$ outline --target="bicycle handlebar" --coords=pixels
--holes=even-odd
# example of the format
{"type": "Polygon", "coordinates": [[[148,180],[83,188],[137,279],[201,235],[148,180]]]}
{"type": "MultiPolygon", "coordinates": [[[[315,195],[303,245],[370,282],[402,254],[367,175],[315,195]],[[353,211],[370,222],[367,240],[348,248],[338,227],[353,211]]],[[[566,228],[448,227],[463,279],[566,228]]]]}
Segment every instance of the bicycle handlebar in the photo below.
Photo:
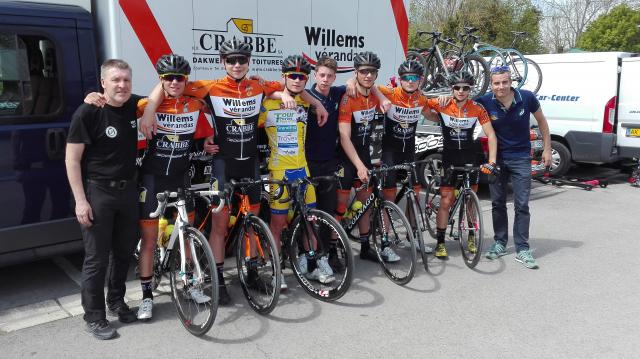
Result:
{"type": "MultiPolygon", "coordinates": [[[[156,194],[156,198],[158,202],[158,205],[155,211],[150,213],[150,218],[157,218],[163,213],[167,206],[167,200],[171,198],[178,198],[183,193],[178,191],[172,192],[168,191],[164,191],[156,194]]],[[[205,198],[211,196],[220,197],[220,202],[216,208],[211,210],[213,213],[217,213],[221,211],[225,203],[223,196],[224,193],[220,191],[208,190],[198,190],[198,188],[202,188],[202,184],[190,188],[185,190],[190,192],[194,195],[205,198]]]]}
{"type": "Polygon", "coordinates": [[[474,172],[479,171],[480,167],[478,166],[474,166],[470,164],[467,164],[463,166],[451,166],[448,168],[455,171],[470,172],[474,172]]]}

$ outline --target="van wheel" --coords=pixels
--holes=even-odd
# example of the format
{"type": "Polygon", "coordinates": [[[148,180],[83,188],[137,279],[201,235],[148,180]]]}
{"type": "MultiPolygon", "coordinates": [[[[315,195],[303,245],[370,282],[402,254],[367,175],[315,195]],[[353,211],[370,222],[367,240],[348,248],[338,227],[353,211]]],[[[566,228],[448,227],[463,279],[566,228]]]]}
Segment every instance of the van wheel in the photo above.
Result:
{"type": "Polygon", "coordinates": [[[571,162],[571,155],[569,149],[565,145],[560,142],[556,141],[551,141],[551,149],[552,163],[550,167],[550,174],[553,176],[561,176],[565,174],[569,169],[571,162]]]}
{"type": "Polygon", "coordinates": [[[418,179],[422,187],[426,188],[430,181],[436,177],[440,177],[440,171],[442,167],[442,155],[439,153],[433,153],[423,158],[426,162],[419,165],[417,169],[417,173],[418,179]]]}

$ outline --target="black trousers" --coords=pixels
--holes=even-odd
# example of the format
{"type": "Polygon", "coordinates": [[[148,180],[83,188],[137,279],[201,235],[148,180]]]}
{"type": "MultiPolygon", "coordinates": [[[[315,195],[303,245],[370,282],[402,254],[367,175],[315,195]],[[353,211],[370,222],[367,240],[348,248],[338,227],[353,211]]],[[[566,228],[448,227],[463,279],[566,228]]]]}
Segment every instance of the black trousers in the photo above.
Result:
{"type": "MultiPolygon", "coordinates": [[[[316,198],[317,208],[331,215],[335,215],[337,203],[337,183],[333,182],[321,181],[316,189],[316,198]]],[[[325,161],[307,161],[308,166],[311,177],[320,176],[327,176],[334,175],[337,169],[337,158],[325,161]]]]}
{"type": "Polygon", "coordinates": [[[106,185],[89,182],[85,182],[85,190],[87,199],[93,211],[93,224],[89,227],[81,226],[85,252],[82,274],[81,300],[84,311],[84,320],[90,322],[106,318],[104,286],[106,277],[108,291],[106,301],[109,308],[115,308],[124,303],[125,285],[129,264],[139,235],[138,191],[136,181],[131,179],[125,188],[110,187],[106,185]]]}

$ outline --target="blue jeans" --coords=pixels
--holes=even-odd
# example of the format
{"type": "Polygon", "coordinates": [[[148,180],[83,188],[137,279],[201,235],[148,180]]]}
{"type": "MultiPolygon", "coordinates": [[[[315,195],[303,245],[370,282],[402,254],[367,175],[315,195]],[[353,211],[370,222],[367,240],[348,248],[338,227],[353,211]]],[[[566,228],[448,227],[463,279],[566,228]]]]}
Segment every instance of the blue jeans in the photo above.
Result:
{"type": "Polygon", "coordinates": [[[492,204],[492,214],[494,234],[494,240],[500,243],[506,247],[508,240],[508,218],[506,205],[508,188],[507,184],[510,178],[512,184],[515,215],[513,229],[513,236],[516,252],[529,249],[528,238],[529,240],[529,229],[530,223],[529,202],[531,186],[531,158],[518,158],[516,159],[504,159],[498,160],[501,172],[495,183],[490,184],[490,188],[492,204]]]}

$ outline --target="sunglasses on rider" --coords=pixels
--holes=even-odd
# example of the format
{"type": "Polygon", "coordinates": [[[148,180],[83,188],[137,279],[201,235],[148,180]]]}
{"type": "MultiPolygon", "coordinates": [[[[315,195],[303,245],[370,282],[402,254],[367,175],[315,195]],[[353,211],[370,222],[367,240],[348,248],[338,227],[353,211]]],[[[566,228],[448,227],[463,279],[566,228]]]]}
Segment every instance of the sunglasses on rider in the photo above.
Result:
{"type": "Polygon", "coordinates": [[[462,86],[454,85],[453,88],[455,91],[459,91],[461,90],[465,92],[470,91],[471,87],[469,86],[462,86]]]}
{"type": "Polygon", "coordinates": [[[370,74],[372,75],[376,75],[378,72],[378,70],[376,69],[359,69],[357,70],[358,74],[360,74],[364,76],[366,76],[370,74]]]}
{"type": "Polygon", "coordinates": [[[160,77],[164,80],[168,82],[173,82],[174,80],[178,82],[182,82],[186,80],[186,76],[182,74],[164,74],[160,77]]]}
{"type": "Polygon", "coordinates": [[[243,65],[247,64],[249,60],[247,57],[243,56],[234,56],[230,57],[227,57],[225,60],[226,63],[230,65],[234,65],[238,64],[243,65]]]}
{"type": "Polygon", "coordinates": [[[300,73],[284,73],[285,77],[292,80],[300,80],[305,81],[308,79],[308,75],[300,73]]]}
{"type": "Polygon", "coordinates": [[[508,72],[510,71],[510,67],[506,65],[502,66],[496,66],[490,69],[490,72],[493,73],[504,72],[508,72]]]}
{"type": "Polygon", "coordinates": [[[401,76],[401,80],[403,81],[414,82],[418,82],[420,79],[420,75],[417,75],[414,74],[410,75],[405,75],[401,76]]]}

